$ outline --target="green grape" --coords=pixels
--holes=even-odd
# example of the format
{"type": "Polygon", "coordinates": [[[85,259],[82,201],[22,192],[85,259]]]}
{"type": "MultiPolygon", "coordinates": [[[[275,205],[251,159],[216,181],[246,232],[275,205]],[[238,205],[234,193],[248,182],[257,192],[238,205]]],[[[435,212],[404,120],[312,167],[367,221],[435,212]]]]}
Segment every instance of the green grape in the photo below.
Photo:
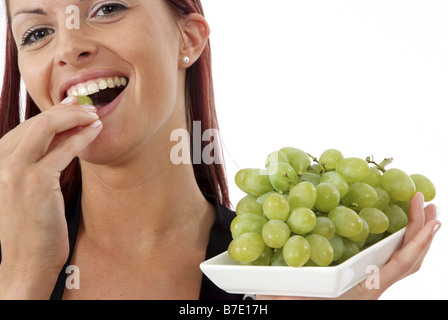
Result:
{"type": "Polygon", "coordinates": [[[361,182],[365,183],[373,187],[377,187],[380,186],[382,177],[382,175],[379,169],[375,167],[370,167],[368,176],[363,180],[361,182]]]}
{"type": "Polygon", "coordinates": [[[403,201],[405,202],[397,201],[393,201],[389,204],[394,204],[400,207],[406,214],[409,218],[410,206],[410,201],[403,201]]]}
{"type": "Polygon", "coordinates": [[[388,170],[383,174],[382,183],[382,187],[389,195],[393,199],[399,201],[409,201],[413,196],[416,192],[416,188],[414,183],[412,179],[403,171],[399,169],[394,168],[388,170]]]}
{"type": "Polygon", "coordinates": [[[299,149],[290,147],[287,147],[280,150],[282,152],[286,155],[288,159],[290,164],[297,174],[301,174],[306,171],[309,166],[311,165],[311,161],[307,153],[299,149]]]}
{"type": "Polygon", "coordinates": [[[238,187],[243,191],[251,195],[258,197],[264,194],[274,190],[269,180],[269,175],[263,174],[262,170],[256,169],[242,169],[247,171],[242,172],[240,176],[237,174],[236,182],[238,187]]]}
{"type": "Polygon", "coordinates": [[[282,152],[280,151],[274,151],[268,155],[265,165],[265,168],[268,169],[272,166],[274,166],[281,162],[289,163],[288,157],[282,152]]]}
{"type": "Polygon", "coordinates": [[[279,248],[283,247],[285,243],[289,238],[291,233],[286,223],[280,220],[270,220],[263,226],[262,233],[262,237],[265,244],[271,248],[279,248]]]}
{"type": "Polygon", "coordinates": [[[307,240],[303,237],[298,235],[294,235],[289,238],[285,244],[283,248],[283,257],[285,261],[289,266],[294,267],[300,267],[304,265],[310,258],[311,250],[310,246],[307,240]]]}
{"type": "Polygon", "coordinates": [[[309,182],[316,186],[320,183],[321,176],[317,174],[309,172],[303,172],[299,177],[298,183],[299,182],[309,182]]]}
{"type": "Polygon", "coordinates": [[[288,266],[288,265],[285,261],[283,255],[283,248],[279,248],[281,249],[274,249],[273,252],[271,259],[271,266],[288,266]]]}
{"type": "Polygon", "coordinates": [[[275,219],[283,221],[287,219],[290,210],[288,202],[281,194],[273,193],[266,197],[262,207],[265,216],[269,219],[275,219]]]}
{"type": "Polygon", "coordinates": [[[78,104],[79,105],[91,105],[93,106],[94,104],[91,98],[87,96],[77,96],[78,104]]]}
{"type": "Polygon", "coordinates": [[[259,258],[264,251],[265,245],[261,235],[257,233],[244,233],[237,238],[233,240],[233,243],[229,246],[230,252],[231,257],[238,261],[243,262],[251,262],[259,258]]]}
{"type": "Polygon", "coordinates": [[[408,224],[409,220],[406,214],[398,205],[392,204],[387,207],[384,211],[389,220],[389,226],[387,230],[390,233],[394,233],[399,230],[403,228],[408,224]]]}
{"type": "Polygon", "coordinates": [[[316,215],[311,209],[307,208],[296,208],[292,210],[286,222],[292,232],[299,235],[303,235],[311,232],[314,228],[316,224],[316,215]]]}
{"type": "Polygon", "coordinates": [[[336,261],[340,259],[341,258],[344,251],[344,242],[342,237],[336,234],[331,238],[330,237],[329,241],[333,249],[333,255],[334,253],[333,261],[336,261]]]}
{"type": "Polygon", "coordinates": [[[390,198],[388,194],[385,190],[380,187],[376,187],[375,190],[377,193],[378,199],[374,206],[372,206],[380,210],[384,210],[389,204],[390,200],[390,198]]]}
{"type": "Polygon", "coordinates": [[[269,174],[269,180],[271,184],[277,191],[281,193],[285,193],[289,191],[292,187],[296,185],[298,181],[298,177],[292,166],[283,162],[279,162],[274,173],[269,174]]]}
{"type": "Polygon", "coordinates": [[[254,169],[246,168],[244,169],[239,170],[235,176],[235,183],[239,189],[246,193],[248,193],[248,191],[244,182],[244,176],[250,171],[254,169]]]}
{"type": "Polygon", "coordinates": [[[344,262],[355,255],[360,252],[359,246],[354,242],[346,238],[342,238],[344,245],[343,252],[341,256],[336,262],[336,264],[340,264],[344,262]]]}
{"type": "Polygon", "coordinates": [[[312,183],[304,181],[306,182],[301,182],[296,185],[290,190],[289,194],[288,199],[290,210],[292,210],[299,207],[308,208],[312,209],[315,204],[317,196],[317,192],[315,187],[312,183]]]}
{"type": "Polygon", "coordinates": [[[361,248],[369,234],[369,226],[367,222],[363,219],[360,217],[363,227],[361,232],[357,235],[352,237],[348,237],[348,239],[354,242],[360,243],[362,244],[358,246],[361,248]]]}
{"type": "Polygon", "coordinates": [[[331,210],[328,216],[333,222],[335,225],[335,233],[343,237],[352,237],[356,236],[361,232],[363,228],[363,224],[361,219],[356,212],[349,208],[341,206],[331,210]]]}
{"type": "Polygon", "coordinates": [[[312,231],[313,234],[318,234],[323,236],[329,239],[333,237],[335,233],[335,226],[332,220],[327,217],[323,216],[317,216],[316,219],[316,223],[314,228],[312,231]]]}
{"type": "Polygon", "coordinates": [[[337,164],[344,158],[343,154],[338,150],[334,149],[327,149],[321,154],[319,158],[319,162],[327,171],[336,169],[337,164]]]}
{"type": "Polygon", "coordinates": [[[385,233],[376,234],[370,233],[366,240],[365,244],[369,246],[370,246],[382,240],[385,235],[385,233]]]}
{"type": "Polygon", "coordinates": [[[377,193],[373,187],[365,183],[360,182],[354,183],[349,185],[349,189],[345,197],[341,199],[342,204],[355,210],[361,210],[367,207],[371,207],[375,205],[378,199],[377,193]]]}
{"type": "Polygon", "coordinates": [[[414,174],[410,176],[413,181],[415,185],[416,189],[417,192],[421,192],[424,196],[424,201],[427,202],[431,201],[435,198],[436,194],[436,189],[432,181],[425,176],[420,174],[414,174]]]}
{"type": "Polygon", "coordinates": [[[271,262],[271,260],[273,253],[273,249],[267,246],[266,245],[261,255],[255,260],[251,262],[251,265],[260,266],[269,266],[271,262]]]}
{"type": "Polygon", "coordinates": [[[369,226],[369,232],[372,234],[381,234],[388,230],[389,226],[389,220],[386,214],[378,209],[372,207],[370,208],[366,208],[362,209],[359,213],[359,217],[365,220],[369,226]]]}
{"type": "Polygon", "coordinates": [[[322,175],[320,179],[320,183],[329,183],[335,186],[338,190],[341,198],[345,196],[347,194],[348,190],[348,185],[343,176],[338,173],[334,171],[329,171],[322,175]]]}
{"type": "Polygon", "coordinates": [[[235,239],[241,235],[248,232],[261,234],[263,226],[268,220],[262,216],[260,216],[255,214],[247,213],[245,214],[239,215],[234,218],[231,223],[230,228],[232,235],[233,239],[235,239]]]}
{"type": "Polygon", "coordinates": [[[247,195],[241,199],[238,203],[236,207],[235,211],[237,215],[241,215],[247,213],[257,214],[258,215],[263,216],[263,208],[261,204],[257,202],[257,198],[251,195],[247,195]]]}
{"type": "Polygon", "coordinates": [[[316,188],[317,196],[315,205],[315,209],[322,212],[328,212],[333,209],[337,207],[340,201],[340,195],[338,189],[333,185],[329,183],[320,183],[316,188]]]}
{"type": "Polygon", "coordinates": [[[333,248],[329,240],[325,237],[321,235],[317,234],[312,234],[304,238],[308,241],[310,248],[310,259],[316,264],[320,266],[328,266],[333,261],[334,255],[333,248]]]}
{"type": "Polygon", "coordinates": [[[370,168],[367,162],[359,158],[345,158],[337,164],[336,171],[344,177],[347,183],[352,183],[359,182],[366,179],[370,172],[370,168]]]}

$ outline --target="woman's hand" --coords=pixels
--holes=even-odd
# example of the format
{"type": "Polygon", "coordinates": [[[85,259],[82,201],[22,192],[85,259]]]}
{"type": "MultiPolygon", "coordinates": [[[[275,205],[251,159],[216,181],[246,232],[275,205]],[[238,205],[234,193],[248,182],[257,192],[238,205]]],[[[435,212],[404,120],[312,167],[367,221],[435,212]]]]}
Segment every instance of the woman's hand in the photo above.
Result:
{"type": "Polygon", "coordinates": [[[82,150],[86,148],[98,135],[102,127],[95,108],[91,106],[78,107],[76,98],[72,98],[24,122],[4,136],[0,141],[0,237],[2,253],[2,261],[0,267],[0,298],[49,298],[58,275],[69,255],[69,247],[67,225],[65,218],[65,207],[60,185],[60,174],[82,150]]]}
{"type": "MultiPolygon", "coordinates": [[[[395,283],[405,277],[414,273],[419,270],[429,249],[435,234],[439,229],[441,225],[440,221],[436,220],[436,207],[431,204],[424,208],[423,195],[418,192],[412,199],[410,203],[410,217],[401,248],[396,251],[389,260],[379,271],[380,284],[379,289],[368,289],[365,280],[336,299],[378,299],[382,293],[395,283]]],[[[269,296],[257,296],[257,299],[272,299],[281,300],[283,299],[292,300],[316,299],[315,298],[293,297],[269,296]]]]}

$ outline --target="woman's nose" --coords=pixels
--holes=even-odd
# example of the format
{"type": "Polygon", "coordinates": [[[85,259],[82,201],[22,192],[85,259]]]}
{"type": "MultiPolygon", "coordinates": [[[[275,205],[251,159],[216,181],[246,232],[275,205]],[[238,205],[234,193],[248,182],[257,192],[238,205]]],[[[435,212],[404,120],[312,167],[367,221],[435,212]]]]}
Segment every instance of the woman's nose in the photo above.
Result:
{"type": "Polygon", "coordinates": [[[61,28],[57,37],[58,45],[57,45],[55,57],[55,62],[58,66],[62,67],[66,66],[79,67],[91,60],[98,52],[98,48],[94,41],[92,41],[84,31],[82,25],[80,28],[76,29],[61,28]]]}

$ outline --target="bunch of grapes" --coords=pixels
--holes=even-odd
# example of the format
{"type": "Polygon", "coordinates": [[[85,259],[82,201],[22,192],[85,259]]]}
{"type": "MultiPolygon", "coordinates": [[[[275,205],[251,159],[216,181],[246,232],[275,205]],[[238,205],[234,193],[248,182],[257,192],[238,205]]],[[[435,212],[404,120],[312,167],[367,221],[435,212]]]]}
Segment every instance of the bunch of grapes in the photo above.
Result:
{"type": "Polygon", "coordinates": [[[237,186],[247,194],[237,205],[236,210],[237,215],[231,223],[231,231],[233,239],[228,248],[230,258],[243,264],[299,267],[304,266],[326,266],[340,264],[369,246],[408,225],[409,202],[416,192],[423,192],[425,202],[433,201],[436,193],[433,183],[425,176],[418,174],[409,175],[399,169],[394,168],[386,170],[386,166],[391,163],[392,159],[386,159],[378,164],[370,157],[364,159],[344,156],[339,150],[329,149],[316,158],[299,149],[288,147],[271,153],[267,158],[265,169],[242,169],[236,174],[235,181],[237,186]]]}

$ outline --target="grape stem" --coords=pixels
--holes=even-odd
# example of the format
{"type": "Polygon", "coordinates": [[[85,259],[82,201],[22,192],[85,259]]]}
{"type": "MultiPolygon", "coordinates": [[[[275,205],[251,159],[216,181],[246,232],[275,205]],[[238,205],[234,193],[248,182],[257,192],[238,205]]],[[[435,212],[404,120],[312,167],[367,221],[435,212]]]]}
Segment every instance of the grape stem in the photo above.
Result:
{"type": "Polygon", "coordinates": [[[371,157],[367,157],[366,160],[367,163],[375,165],[382,173],[386,172],[386,171],[385,167],[391,163],[392,163],[393,159],[394,158],[387,158],[383,160],[380,164],[377,164],[374,160],[372,155],[371,157]]]}

